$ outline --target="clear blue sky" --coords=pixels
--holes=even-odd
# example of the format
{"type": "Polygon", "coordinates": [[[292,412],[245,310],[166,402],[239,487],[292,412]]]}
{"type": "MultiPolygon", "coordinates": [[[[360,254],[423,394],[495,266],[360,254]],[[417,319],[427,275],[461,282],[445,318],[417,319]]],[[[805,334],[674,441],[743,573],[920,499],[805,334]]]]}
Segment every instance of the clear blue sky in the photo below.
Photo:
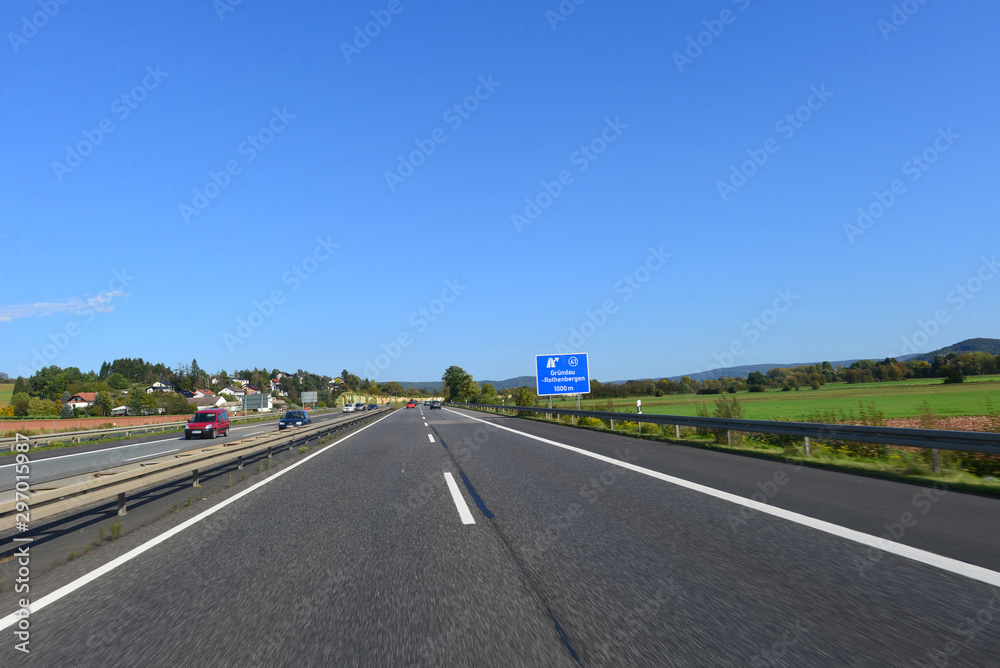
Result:
{"type": "Polygon", "coordinates": [[[893,15],[893,2],[806,3],[789,1],[584,2],[566,17],[550,2],[258,2],[68,2],[49,18],[35,1],[8,2],[3,23],[2,217],[0,221],[0,368],[13,376],[40,363],[94,369],[119,356],[175,364],[195,359],[209,371],[257,366],[400,380],[433,380],[454,363],[483,380],[533,373],[534,355],[565,347],[590,353],[592,377],[605,380],[681,374],[727,363],[802,362],[900,354],[923,322],[933,336],[917,335],[915,351],[928,351],[971,337],[1000,335],[1000,278],[990,263],[997,251],[999,5],[991,1],[902,3],[915,13],[893,15]],[[858,227],[859,206],[876,214],[858,227]]]}

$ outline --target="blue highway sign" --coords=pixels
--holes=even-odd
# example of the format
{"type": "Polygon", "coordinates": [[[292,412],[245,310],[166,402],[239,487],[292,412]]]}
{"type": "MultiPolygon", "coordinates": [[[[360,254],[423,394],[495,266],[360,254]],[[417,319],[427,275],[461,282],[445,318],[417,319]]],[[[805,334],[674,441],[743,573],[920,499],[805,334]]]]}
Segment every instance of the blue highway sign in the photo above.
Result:
{"type": "Polygon", "coordinates": [[[566,354],[536,355],[536,388],[538,396],[586,394],[590,392],[589,365],[587,352],[566,354]]]}

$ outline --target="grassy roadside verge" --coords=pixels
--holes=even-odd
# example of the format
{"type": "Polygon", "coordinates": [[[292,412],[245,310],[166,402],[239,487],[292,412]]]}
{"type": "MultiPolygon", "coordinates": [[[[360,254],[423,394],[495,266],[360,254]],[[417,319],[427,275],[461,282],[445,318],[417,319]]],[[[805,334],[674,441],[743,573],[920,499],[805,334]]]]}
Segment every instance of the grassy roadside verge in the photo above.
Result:
{"type": "MultiPolygon", "coordinates": [[[[945,384],[939,379],[914,379],[882,383],[831,383],[814,390],[807,387],[797,391],[784,391],[773,389],[758,393],[740,391],[730,396],[738,398],[743,410],[742,417],[751,419],[809,421],[814,417],[835,414],[839,417],[859,412],[859,406],[873,406],[888,419],[916,417],[924,404],[940,418],[990,414],[994,407],[1000,407],[1000,376],[969,376],[964,383],[945,384]]],[[[641,398],[643,413],[690,416],[696,415],[699,407],[712,407],[719,395],[672,394],[660,396],[642,396],[609,399],[583,398],[580,405],[583,410],[635,411],[635,401],[641,398]]],[[[575,409],[575,398],[555,398],[553,408],[575,409]]]]}
{"type": "Polygon", "coordinates": [[[968,453],[941,451],[942,464],[940,473],[934,473],[929,449],[875,446],[868,450],[878,452],[881,456],[865,456],[842,447],[817,441],[812,442],[810,454],[806,455],[802,442],[772,445],[744,434],[741,438],[734,438],[733,444],[719,443],[714,436],[701,434],[696,429],[681,427],[681,439],[675,438],[673,427],[669,428],[669,435],[656,424],[616,421],[614,430],[597,418],[580,418],[575,425],[567,419],[548,419],[539,416],[523,415],[517,417],[535,422],[560,425],[675,445],[694,447],[857,475],[861,475],[923,486],[945,485],[950,490],[1000,497],[1000,476],[982,476],[973,474],[962,468],[959,455],[968,453]]]}

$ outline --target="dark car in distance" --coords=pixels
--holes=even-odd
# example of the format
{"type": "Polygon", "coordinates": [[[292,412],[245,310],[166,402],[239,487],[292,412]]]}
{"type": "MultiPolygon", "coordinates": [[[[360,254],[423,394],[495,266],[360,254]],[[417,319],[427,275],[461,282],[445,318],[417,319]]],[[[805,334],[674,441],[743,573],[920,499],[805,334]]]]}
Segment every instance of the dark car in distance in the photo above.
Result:
{"type": "Polygon", "coordinates": [[[378,404],[368,404],[367,409],[368,410],[378,410],[379,407],[378,404]]]}
{"type": "Polygon", "coordinates": [[[438,400],[432,400],[429,407],[431,409],[436,409],[434,408],[441,409],[442,407],[441,402],[438,400]]]}
{"type": "Polygon", "coordinates": [[[307,412],[303,410],[293,410],[286,412],[282,418],[278,422],[278,426],[279,430],[312,424],[312,420],[307,412]]]}

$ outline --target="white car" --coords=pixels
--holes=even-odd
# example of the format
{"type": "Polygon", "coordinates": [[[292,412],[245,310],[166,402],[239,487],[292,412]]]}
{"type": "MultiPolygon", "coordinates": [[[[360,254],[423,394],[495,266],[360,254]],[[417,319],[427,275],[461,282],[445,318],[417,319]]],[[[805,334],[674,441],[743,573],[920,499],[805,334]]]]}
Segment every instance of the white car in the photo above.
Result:
{"type": "Polygon", "coordinates": [[[355,408],[353,404],[345,404],[342,412],[347,413],[354,412],[355,408]]]}

